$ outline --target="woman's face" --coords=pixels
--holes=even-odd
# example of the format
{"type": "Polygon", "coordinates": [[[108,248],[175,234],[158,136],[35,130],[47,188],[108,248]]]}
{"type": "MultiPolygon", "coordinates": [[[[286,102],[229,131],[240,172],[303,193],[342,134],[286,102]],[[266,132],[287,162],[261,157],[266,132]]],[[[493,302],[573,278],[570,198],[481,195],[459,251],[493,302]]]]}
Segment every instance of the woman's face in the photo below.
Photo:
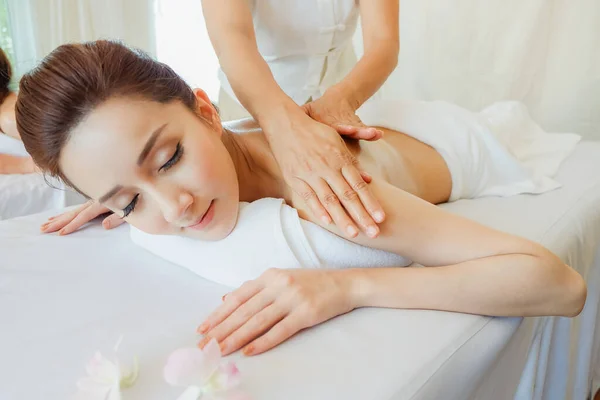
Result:
{"type": "Polygon", "coordinates": [[[235,225],[238,211],[239,189],[234,164],[221,140],[222,128],[216,112],[203,92],[197,91],[197,115],[179,102],[165,104],[133,98],[112,98],[95,108],[72,132],[68,141],[61,153],[60,166],[63,173],[79,190],[125,218],[131,224],[141,230],[153,234],[182,235],[204,240],[219,240],[227,236],[235,225]]]}

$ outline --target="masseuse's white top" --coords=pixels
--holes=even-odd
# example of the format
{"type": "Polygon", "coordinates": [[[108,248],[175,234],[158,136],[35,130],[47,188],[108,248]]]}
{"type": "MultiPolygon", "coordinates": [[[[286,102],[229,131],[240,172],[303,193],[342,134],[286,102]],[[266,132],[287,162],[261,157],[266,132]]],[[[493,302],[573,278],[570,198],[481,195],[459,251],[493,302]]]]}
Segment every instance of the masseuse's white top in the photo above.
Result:
{"type": "MultiPolygon", "coordinates": [[[[260,53],[268,64],[276,81],[285,93],[299,104],[305,104],[311,97],[315,99],[321,96],[327,88],[340,81],[352,68],[357,61],[352,46],[352,38],[357,26],[359,12],[357,0],[247,0],[251,8],[258,47],[260,53]]],[[[224,73],[220,69],[219,76],[223,89],[235,100],[235,95],[224,73]]]]}

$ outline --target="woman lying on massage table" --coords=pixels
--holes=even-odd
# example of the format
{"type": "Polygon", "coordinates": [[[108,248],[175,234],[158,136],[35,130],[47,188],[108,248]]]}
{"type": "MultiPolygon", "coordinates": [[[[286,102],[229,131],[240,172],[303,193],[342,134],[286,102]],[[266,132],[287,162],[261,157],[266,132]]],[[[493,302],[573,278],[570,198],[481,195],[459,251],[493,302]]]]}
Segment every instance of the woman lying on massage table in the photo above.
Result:
{"type": "MultiPolygon", "coordinates": [[[[244,347],[244,354],[256,354],[266,351],[299,331],[359,307],[378,307],[443,310],[497,316],[578,315],[586,299],[586,285],[580,275],[539,244],[489,228],[447,212],[433,205],[451,200],[493,194],[502,183],[492,175],[514,167],[510,160],[493,170],[501,156],[482,159],[478,169],[469,154],[474,150],[481,156],[494,137],[474,130],[451,136],[450,125],[473,114],[445,103],[414,103],[404,115],[393,103],[375,104],[358,116],[369,126],[393,125],[394,118],[407,125],[430,121],[430,126],[410,134],[426,138],[444,138],[447,147],[440,152],[409,135],[383,127],[384,138],[371,142],[347,142],[350,149],[372,178],[369,186],[387,213],[385,221],[369,235],[360,234],[346,218],[329,209],[334,222],[310,214],[304,200],[288,189],[260,127],[252,120],[238,121],[223,127],[217,112],[203,91],[192,89],[168,67],[117,43],[99,41],[61,46],[21,80],[20,93],[16,108],[18,128],[28,151],[42,170],[57,177],[107,208],[95,208],[95,215],[109,210],[144,232],[185,236],[206,241],[222,240],[234,230],[240,201],[250,202],[267,197],[282,198],[299,211],[300,216],[353,242],[403,255],[422,265],[435,268],[384,268],[333,270],[323,269],[270,270],[230,293],[198,330],[221,343],[224,355],[244,347]],[[428,132],[440,124],[449,124],[448,131],[428,132]],[[460,139],[468,141],[470,146],[451,146],[460,139]],[[452,116],[438,123],[438,115],[452,116]]],[[[532,183],[528,189],[521,180],[519,192],[537,193],[551,189],[542,183],[532,183]]],[[[361,197],[365,187],[347,187],[347,198],[361,197]]],[[[324,181],[319,195],[337,201],[324,181]]]]}
{"type": "MultiPolygon", "coordinates": [[[[5,134],[14,138],[20,140],[16,127],[14,109],[17,95],[9,90],[9,86],[12,75],[12,69],[8,58],[0,47],[0,134],[5,134]]],[[[35,165],[30,157],[23,157],[0,153],[0,174],[25,174],[35,172],[35,165]]]]}

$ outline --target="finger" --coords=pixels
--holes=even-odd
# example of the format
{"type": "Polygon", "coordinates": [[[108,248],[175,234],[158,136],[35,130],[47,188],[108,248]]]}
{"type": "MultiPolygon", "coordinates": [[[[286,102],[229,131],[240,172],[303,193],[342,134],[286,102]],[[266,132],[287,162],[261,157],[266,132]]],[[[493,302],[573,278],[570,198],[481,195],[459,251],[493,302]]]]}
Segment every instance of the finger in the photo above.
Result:
{"type": "Polygon", "coordinates": [[[220,323],[224,320],[239,307],[259,292],[263,288],[254,281],[248,281],[236,290],[228,294],[224,300],[204,321],[198,328],[197,332],[204,335],[210,329],[220,323]]]}
{"type": "Polygon", "coordinates": [[[115,214],[111,214],[103,220],[102,224],[105,229],[111,229],[115,228],[119,226],[125,222],[125,220],[119,216],[115,214]]]}
{"type": "MultiPolygon", "coordinates": [[[[313,186],[317,192],[319,199],[326,209],[336,225],[344,234],[351,238],[355,237],[359,233],[356,226],[342,205],[339,199],[330,186],[325,180],[318,178],[318,179],[313,186]]],[[[339,177],[338,180],[343,180],[343,177],[339,177]]]]}
{"type": "Polygon", "coordinates": [[[384,134],[382,130],[376,128],[370,127],[363,127],[358,130],[356,134],[356,138],[360,140],[376,141],[382,138],[384,134]]]}
{"type": "Polygon", "coordinates": [[[291,337],[303,328],[300,318],[298,314],[290,314],[274,326],[266,333],[248,345],[243,349],[243,353],[248,356],[251,355],[256,355],[271,349],[291,337]]]}
{"type": "Polygon", "coordinates": [[[372,181],[372,176],[368,173],[365,171],[360,171],[361,176],[363,180],[367,183],[371,183],[372,181]]]}
{"type": "Polygon", "coordinates": [[[366,127],[347,125],[337,125],[336,128],[337,132],[342,135],[353,139],[362,140],[375,141],[381,139],[383,136],[383,132],[379,129],[371,127],[366,127]]]}
{"type": "Polygon", "coordinates": [[[92,203],[88,202],[75,209],[56,216],[52,217],[53,218],[41,226],[41,231],[45,233],[49,233],[57,231],[61,229],[69,223],[79,213],[88,208],[92,206],[92,203]]]}
{"type": "Polygon", "coordinates": [[[324,205],[315,192],[312,187],[308,185],[305,181],[299,180],[297,187],[293,188],[296,194],[300,196],[310,208],[314,216],[320,220],[326,225],[330,224],[332,221],[332,217],[324,205]]]}
{"type": "Polygon", "coordinates": [[[380,223],[385,220],[385,213],[380,203],[369,189],[368,185],[366,185],[361,174],[354,165],[347,165],[342,168],[342,173],[348,184],[350,184],[354,191],[358,195],[363,211],[365,208],[369,215],[375,222],[380,223]]]}
{"type": "Polygon", "coordinates": [[[269,297],[265,295],[265,291],[261,291],[247,301],[230,314],[227,318],[207,331],[205,340],[213,338],[220,342],[226,338],[246,323],[252,318],[263,310],[271,305],[273,300],[269,297]]]}
{"type": "Polygon", "coordinates": [[[71,233],[77,230],[90,221],[97,217],[101,212],[102,207],[95,204],[83,210],[78,214],[59,231],[59,235],[66,235],[71,233]]]}
{"type": "Polygon", "coordinates": [[[328,180],[328,183],[335,192],[340,200],[344,208],[358,226],[371,238],[377,237],[379,233],[379,228],[363,204],[358,193],[363,193],[368,186],[361,176],[357,169],[353,166],[349,166],[342,168],[351,169],[355,170],[356,176],[352,175],[352,179],[358,176],[358,180],[353,179],[352,188],[344,175],[336,176],[332,179],[328,180]]]}
{"type": "Polygon", "coordinates": [[[359,130],[359,127],[351,125],[341,124],[337,124],[333,126],[339,134],[347,136],[351,136],[356,134],[359,130]]]}
{"type": "Polygon", "coordinates": [[[221,350],[223,355],[226,355],[236,351],[258,337],[262,335],[281,321],[285,317],[286,313],[283,308],[274,304],[271,304],[248,320],[247,322],[221,342],[221,350]]]}

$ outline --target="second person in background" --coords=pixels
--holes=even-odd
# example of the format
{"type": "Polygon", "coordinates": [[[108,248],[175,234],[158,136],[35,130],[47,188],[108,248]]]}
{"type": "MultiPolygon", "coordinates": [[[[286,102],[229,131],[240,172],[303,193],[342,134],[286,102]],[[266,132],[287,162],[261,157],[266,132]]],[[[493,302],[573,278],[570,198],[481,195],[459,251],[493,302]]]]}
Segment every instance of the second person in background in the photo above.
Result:
{"type": "Polygon", "coordinates": [[[377,224],[385,219],[384,211],[365,183],[371,178],[362,171],[338,133],[357,138],[376,138],[382,134],[378,129],[365,127],[354,112],[377,91],[397,65],[399,49],[399,0],[202,0],[207,29],[222,68],[221,77],[222,88],[219,101],[224,120],[247,116],[245,109],[257,120],[264,131],[287,184],[306,201],[315,216],[328,223],[333,222],[340,226],[351,226],[344,232],[350,237],[356,236],[360,227],[365,233],[371,228],[372,236],[378,236],[377,224]],[[364,45],[364,54],[357,63],[352,43],[360,14],[364,45]]]}

